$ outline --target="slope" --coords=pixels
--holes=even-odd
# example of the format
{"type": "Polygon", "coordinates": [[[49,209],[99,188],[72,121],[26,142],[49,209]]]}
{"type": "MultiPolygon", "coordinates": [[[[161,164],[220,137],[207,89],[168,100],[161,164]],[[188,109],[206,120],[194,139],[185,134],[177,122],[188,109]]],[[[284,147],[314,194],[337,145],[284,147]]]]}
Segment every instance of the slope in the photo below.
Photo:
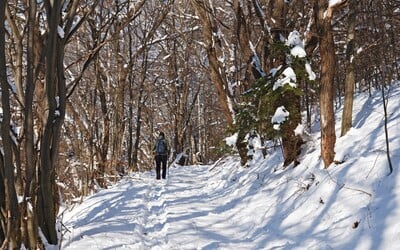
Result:
{"type": "Polygon", "coordinates": [[[337,160],[342,162],[325,170],[320,158],[318,130],[313,136],[314,140],[305,145],[300,165],[293,169],[282,169],[280,150],[270,151],[265,159],[257,152],[252,168],[240,168],[238,159],[232,155],[211,166],[191,166],[171,168],[169,179],[164,182],[156,182],[152,172],[134,174],[107,190],[103,190],[85,200],[82,204],[64,213],[63,223],[68,230],[64,230],[62,249],[342,249],[396,249],[400,244],[400,177],[399,173],[400,159],[400,89],[397,85],[389,94],[389,135],[394,172],[390,175],[386,156],[383,123],[383,110],[379,90],[371,96],[361,94],[357,97],[354,107],[355,116],[354,127],[346,136],[338,138],[336,146],[337,160]]]}

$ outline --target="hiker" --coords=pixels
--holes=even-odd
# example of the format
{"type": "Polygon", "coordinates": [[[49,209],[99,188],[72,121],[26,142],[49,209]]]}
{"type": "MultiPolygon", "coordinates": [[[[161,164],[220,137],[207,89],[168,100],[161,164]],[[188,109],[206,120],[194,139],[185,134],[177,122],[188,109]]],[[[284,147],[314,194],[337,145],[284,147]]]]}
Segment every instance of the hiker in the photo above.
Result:
{"type": "Polygon", "coordinates": [[[167,141],[163,132],[160,132],[156,142],[154,146],[153,151],[155,155],[156,167],[156,179],[160,179],[161,175],[160,176],[161,168],[161,164],[162,166],[162,178],[166,180],[167,164],[168,156],[170,152],[170,149],[167,141]]]}

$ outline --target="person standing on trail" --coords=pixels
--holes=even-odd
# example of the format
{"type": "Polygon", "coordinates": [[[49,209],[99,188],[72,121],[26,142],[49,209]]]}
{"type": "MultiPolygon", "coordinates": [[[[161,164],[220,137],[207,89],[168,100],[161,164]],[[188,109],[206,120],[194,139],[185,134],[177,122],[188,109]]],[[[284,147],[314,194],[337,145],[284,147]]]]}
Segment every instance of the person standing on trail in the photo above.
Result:
{"type": "Polygon", "coordinates": [[[161,175],[161,165],[162,167],[162,178],[166,180],[167,164],[168,156],[170,152],[168,141],[167,141],[163,132],[160,132],[156,142],[154,146],[153,151],[155,155],[156,167],[156,179],[160,179],[161,175]]]}

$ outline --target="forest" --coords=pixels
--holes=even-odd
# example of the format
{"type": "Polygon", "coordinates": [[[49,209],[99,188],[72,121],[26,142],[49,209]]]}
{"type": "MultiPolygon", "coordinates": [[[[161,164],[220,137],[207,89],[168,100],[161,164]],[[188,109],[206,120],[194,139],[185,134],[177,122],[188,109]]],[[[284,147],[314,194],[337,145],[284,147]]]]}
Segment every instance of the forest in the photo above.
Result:
{"type": "MultiPolygon", "coordinates": [[[[224,155],[239,154],[243,167],[251,167],[249,149],[251,136],[258,136],[265,145],[283,151],[283,167],[294,167],[299,163],[298,154],[311,129],[311,121],[317,119],[321,125],[321,157],[326,169],[333,163],[335,141],[352,127],[352,105],[355,92],[370,92],[375,89],[383,90],[399,78],[399,56],[400,0],[311,0],[307,1],[269,0],[89,0],[9,0],[0,2],[0,116],[0,243],[1,249],[43,249],[42,239],[56,246],[59,240],[56,225],[60,203],[78,203],[86,196],[109,186],[127,173],[152,169],[154,165],[152,149],[159,131],[164,131],[173,151],[172,159],[183,155],[191,165],[214,162],[224,155]],[[334,109],[343,106],[341,134],[335,135],[334,109]],[[238,137],[232,148],[226,144],[224,139],[234,134],[238,137]],[[285,114],[283,120],[274,119],[278,110],[285,114]]],[[[382,103],[387,100],[382,90],[382,103]]]]}

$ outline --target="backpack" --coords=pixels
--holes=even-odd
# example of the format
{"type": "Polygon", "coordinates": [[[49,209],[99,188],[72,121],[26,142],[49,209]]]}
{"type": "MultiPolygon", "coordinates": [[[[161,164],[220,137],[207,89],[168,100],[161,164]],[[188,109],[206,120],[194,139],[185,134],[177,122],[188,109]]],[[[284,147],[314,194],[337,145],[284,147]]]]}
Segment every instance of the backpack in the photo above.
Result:
{"type": "Polygon", "coordinates": [[[155,150],[157,154],[162,155],[168,154],[167,153],[167,144],[165,140],[166,139],[158,139],[157,142],[156,146],[156,150],[155,150]]]}

